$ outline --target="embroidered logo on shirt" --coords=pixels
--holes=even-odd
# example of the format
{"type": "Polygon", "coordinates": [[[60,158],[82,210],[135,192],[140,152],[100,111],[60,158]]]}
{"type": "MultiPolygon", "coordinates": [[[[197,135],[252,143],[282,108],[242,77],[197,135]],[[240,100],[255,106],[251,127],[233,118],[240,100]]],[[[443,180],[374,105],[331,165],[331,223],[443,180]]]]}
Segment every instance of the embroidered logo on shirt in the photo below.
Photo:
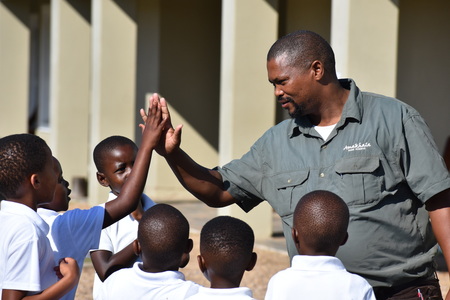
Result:
{"type": "Polygon", "coordinates": [[[365,150],[370,147],[371,147],[371,144],[367,142],[365,143],[355,143],[355,144],[350,146],[346,145],[343,149],[345,151],[351,152],[354,151],[358,151],[365,150]]]}

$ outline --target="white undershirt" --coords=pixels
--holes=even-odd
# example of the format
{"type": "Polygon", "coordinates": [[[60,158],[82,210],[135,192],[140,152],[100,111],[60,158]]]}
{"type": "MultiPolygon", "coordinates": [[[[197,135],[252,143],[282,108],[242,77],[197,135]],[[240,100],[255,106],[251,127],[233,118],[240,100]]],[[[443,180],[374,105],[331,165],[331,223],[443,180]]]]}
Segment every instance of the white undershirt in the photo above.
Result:
{"type": "Polygon", "coordinates": [[[336,124],[331,124],[333,125],[323,126],[314,126],[315,130],[320,134],[324,141],[326,141],[333,129],[335,128],[336,124]]]}

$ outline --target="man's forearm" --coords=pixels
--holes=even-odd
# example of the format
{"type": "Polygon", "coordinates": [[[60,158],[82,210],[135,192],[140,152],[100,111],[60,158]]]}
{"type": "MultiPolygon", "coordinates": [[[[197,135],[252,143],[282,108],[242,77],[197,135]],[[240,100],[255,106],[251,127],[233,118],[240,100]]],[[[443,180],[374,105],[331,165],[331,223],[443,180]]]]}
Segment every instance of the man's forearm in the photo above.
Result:
{"type": "Polygon", "coordinates": [[[221,174],[217,171],[206,168],[198,164],[186,153],[181,149],[179,148],[171,154],[165,156],[167,162],[178,179],[181,184],[193,195],[208,205],[214,207],[223,207],[235,203],[235,199],[225,190],[222,180],[221,174]]]}

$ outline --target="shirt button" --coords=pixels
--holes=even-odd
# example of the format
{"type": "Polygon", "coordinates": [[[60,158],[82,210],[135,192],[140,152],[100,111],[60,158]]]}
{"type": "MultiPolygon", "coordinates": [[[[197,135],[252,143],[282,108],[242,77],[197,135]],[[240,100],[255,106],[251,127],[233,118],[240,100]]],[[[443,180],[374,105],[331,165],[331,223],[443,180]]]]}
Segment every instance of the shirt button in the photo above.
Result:
{"type": "Polygon", "coordinates": [[[326,149],[327,147],[327,145],[325,145],[321,146],[322,149],[326,149]]]}
{"type": "Polygon", "coordinates": [[[291,183],[291,179],[288,179],[287,182],[290,183],[291,183]]]}
{"type": "Polygon", "coordinates": [[[320,175],[318,175],[322,178],[326,176],[325,175],[324,173],[320,173],[320,175]]]}

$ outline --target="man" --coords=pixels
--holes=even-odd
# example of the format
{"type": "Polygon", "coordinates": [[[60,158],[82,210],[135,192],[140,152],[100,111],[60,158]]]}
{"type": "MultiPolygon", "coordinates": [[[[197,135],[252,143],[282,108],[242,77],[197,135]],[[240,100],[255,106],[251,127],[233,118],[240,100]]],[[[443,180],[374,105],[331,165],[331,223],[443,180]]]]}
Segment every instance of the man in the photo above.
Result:
{"type": "MultiPolygon", "coordinates": [[[[234,160],[220,168],[208,169],[199,165],[180,149],[181,127],[168,127],[157,151],[164,157],[184,187],[209,206],[220,207],[236,203],[247,212],[262,201],[268,201],[282,218],[288,250],[291,257],[297,253],[291,237],[292,217],[295,206],[301,197],[308,192],[319,189],[332,191],[345,200],[350,211],[349,240],[336,254],[349,271],[361,275],[371,283],[378,299],[417,299],[418,291],[432,299],[441,299],[438,282],[435,277],[433,259],[437,247],[435,236],[441,247],[448,265],[450,264],[450,177],[425,122],[413,108],[395,99],[360,91],[352,79],[337,80],[334,54],[329,44],[317,34],[307,31],[298,31],[279,39],[270,49],[267,59],[268,78],[274,87],[277,100],[292,117],[269,129],[241,159],[234,160]]],[[[169,114],[165,100],[161,99],[165,114],[169,114]]]]}

